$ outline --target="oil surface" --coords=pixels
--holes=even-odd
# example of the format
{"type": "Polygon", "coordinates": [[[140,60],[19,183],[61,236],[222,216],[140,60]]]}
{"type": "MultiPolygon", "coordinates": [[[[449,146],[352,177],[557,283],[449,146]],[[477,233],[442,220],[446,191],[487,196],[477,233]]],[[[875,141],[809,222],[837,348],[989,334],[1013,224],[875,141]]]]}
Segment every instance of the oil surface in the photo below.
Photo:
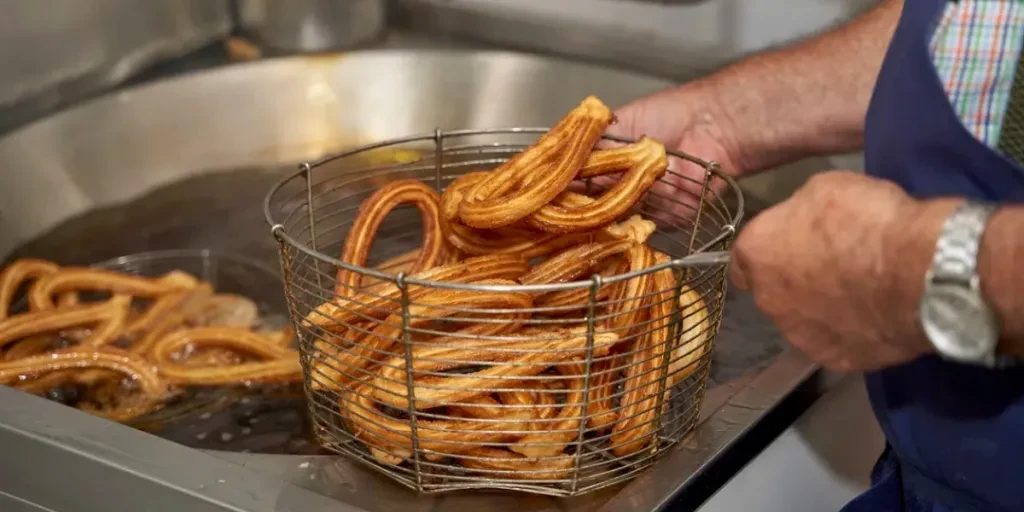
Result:
{"type": "MultiPolygon", "coordinates": [[[[210,249],[260,262],[272,268],[279,268],[277,242],[271,235],[263,216],[262,202],[267,190],[290,169],[247,169],[205,174],[163,187],[133,201],[112,207],[92,211],[71,220],[17,249],[10,258],[27,257],[43,258],[65,265],[89,265],[115,257],[151,251],[181,249],[210,249]]],[[[132,426],[169,440],[195,448],[257,453],[298,454],[324,453],[312,438],[305,402],[299,385],[291,386],[190,389],[159,411],[133,422],[132,426]]],[[[264,311],[278,316],[286,314],[281,282],[262,287],[259,296],[250,296],[264,311]]],[[[49,398],[67,402],[69,397],[57,393],[49,398]]]]}
{"type": "MultiPolygon", "coordinates": [[[[158,189],[130,202],[95,210],[68,221],[14,251],[11,258],[38,257],[64,264],[86,265],[129,254],[172,249],[208,249],[244,257],[278,269],[279,247],[264,219],[263,200],[271,186],[295,168],[252,168],[202,174],[158,189]]],[[[196,448],[259,453],[296,454],[321,453],[311,434],[306,405],[299,387],[283,388],[193,389],[165,409],[136,422],[134,426],[170,440],[196,448]]],[[[782,349],[783,343],[776,330],[755,308],[749,295],[728,292],[725,307],[729,313],[722,320],[708,387],[714,387],[766,366],[782,349]]],[[[407,215],[397,211],[381,231],[374,246],[374,260],[397,254],[418,244],[418,232],[412,233],[405,227],[419,223],[414,210],[407,215]]],[[[268,311],[283,314],[285,307],[279,282],[252,299],[268,311]]]]}

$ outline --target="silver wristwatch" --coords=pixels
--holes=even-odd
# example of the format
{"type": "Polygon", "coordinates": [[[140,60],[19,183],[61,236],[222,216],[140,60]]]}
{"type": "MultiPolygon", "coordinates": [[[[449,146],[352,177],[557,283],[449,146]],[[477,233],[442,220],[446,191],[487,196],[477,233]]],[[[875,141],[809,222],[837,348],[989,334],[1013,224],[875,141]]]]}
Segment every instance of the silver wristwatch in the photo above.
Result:
{"type": "Polygon", "coordinates": [[[997,206],[968,202],[956,208],[945,222],[938,240],[931,267],[925,277],[924,293],[920,303],[920,319],[924,332],[941,357],[955,361],[992,367],[997,365],[996,349],[999,337],[999,323],[993,310],[983,295],[977,270],[979,249],[987,221],[996,210],[997,206]]]}

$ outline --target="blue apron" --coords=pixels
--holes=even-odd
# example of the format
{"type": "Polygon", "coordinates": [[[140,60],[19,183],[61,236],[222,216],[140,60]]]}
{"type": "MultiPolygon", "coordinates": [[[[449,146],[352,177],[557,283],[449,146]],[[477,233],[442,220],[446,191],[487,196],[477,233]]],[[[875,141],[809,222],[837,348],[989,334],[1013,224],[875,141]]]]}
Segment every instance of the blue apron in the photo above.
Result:
{"type": "MultiPolygon", "coordinates": [[[[930,511],[1024,511],[1024,369],[990,370],[951,363],[929,356],[901,366],[866,375],[869,398],[889,445],[872,473],[873,487],[844,508],[845,512],[930,511]]],[[[902,16],[884,62],[866,119],[865,160],[867,173],[896,182],[915,197],[962,196],[1001,202],[1024,202],[1024,169],[974,138],[961,124],[951,106],[930,58],[928,44],[945,6],[945,0],[906,0],[902,16]]]]}

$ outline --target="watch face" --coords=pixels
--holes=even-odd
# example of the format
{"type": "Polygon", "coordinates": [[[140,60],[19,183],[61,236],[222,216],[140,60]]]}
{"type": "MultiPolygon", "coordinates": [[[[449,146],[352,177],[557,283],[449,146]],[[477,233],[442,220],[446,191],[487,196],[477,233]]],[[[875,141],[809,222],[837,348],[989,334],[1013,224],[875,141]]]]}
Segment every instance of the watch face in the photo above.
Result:
{"type": "Polygon", "coordinates": [[[948,358],[968,362],[981,362],[993,357],[997,341],[997,325],[990,308],[976,291],[964,286],[949,284],[931,284],[926,290],[921,303],[921,321],[925,333],[941,355],[948,358]]]}

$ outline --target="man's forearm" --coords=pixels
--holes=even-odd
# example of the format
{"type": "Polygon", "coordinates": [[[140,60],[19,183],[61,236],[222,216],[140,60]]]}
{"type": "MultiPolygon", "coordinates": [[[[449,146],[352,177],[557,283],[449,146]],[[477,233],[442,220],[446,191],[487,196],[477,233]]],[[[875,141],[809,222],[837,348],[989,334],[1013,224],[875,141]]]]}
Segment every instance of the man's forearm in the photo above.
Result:
{"type": "Polygon", "coordinates": [[[786,48],[771,51],[749,58],[710,76],[686,86],[703,89],[713,98],[729,145],[739,155],[741,168],[746,172],[754,172],[806,157],[850,151],[862,147],[864,117],[883,58],[900,16],[903,0],[885,0],[851,22],[811,39],[786,48]]]}
{"type": "MultiPolygon", "coordinates": [[[[1024,206],[1005,206],[995,213],[986,226],[979,255],[978,270],[982,292],[995,310],[1001,324],[1002,337],[998,349],[1003,354],[1024,357],[1024,269],[1024,206]]],[[[907,225],[902,230],[902,240],[893,241],[893,272],[900,272],[893,278],[902,288],[898,295],[908,316],[906,321],[918,322],[916,305],[923,293],[924,276],[931,263],[939,234],[947,217],[962,200],[942,199],[920,202],[907,221],[907,225]]]]}

